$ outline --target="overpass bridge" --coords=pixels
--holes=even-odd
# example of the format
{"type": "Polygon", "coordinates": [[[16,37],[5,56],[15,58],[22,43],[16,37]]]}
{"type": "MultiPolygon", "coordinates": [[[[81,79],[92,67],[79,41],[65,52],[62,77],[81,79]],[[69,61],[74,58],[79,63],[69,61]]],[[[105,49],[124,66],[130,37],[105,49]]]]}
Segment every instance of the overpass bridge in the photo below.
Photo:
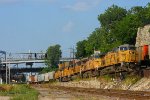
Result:
{"type": "MultiPolygon", "coordinates": [[[[10,79],[11,73],[32,72],[39,72],[44,68],[40,67],[33,68],[33,64],[38,63],[38,64],[43,63],[45,63],[45,55],[46,57],[45,53],[40,52],[32,53],[31,52],[27,53],[8,53],[4,51],[0,51],[0,75],[1,73],[0,78],[4,76],[5,77],[5,81],[6,83],[10,83],[10,79]],[[29,65],[30,67],[23,68],[23,67],[17,65],[22,65],[20,64],[25,64],[27,66],[29,65]],[[16,66],[18,67],[13,67],[16,66]]],[[[60,62],[63,61],[70,61],[74,58],[60,58],[60,62]]]]}
{"type": "Polygon", "coordinates": [[[21,60],[14,60],[2,61],[1,64],[16,64],[29,63],[44,63],[46,61],[42,59],[40,60],[25,59],[23,60],[24,59],[19,59],[21,60]]]}
{"type": "MultiPolygon", "coordinates": [[[[23,73],[26,72],[24,73],[35,72],[33,73],[39,72],[45,68],[43,67],[29,68],[24,67],[22,68],[10,68],[10,69],[12,73],[17,73],[15,72],[19,73],[23,73]]],[[[0,72],[3,73],[7,72],[6,71],[6,68],[1,68],[0,72]]]]}

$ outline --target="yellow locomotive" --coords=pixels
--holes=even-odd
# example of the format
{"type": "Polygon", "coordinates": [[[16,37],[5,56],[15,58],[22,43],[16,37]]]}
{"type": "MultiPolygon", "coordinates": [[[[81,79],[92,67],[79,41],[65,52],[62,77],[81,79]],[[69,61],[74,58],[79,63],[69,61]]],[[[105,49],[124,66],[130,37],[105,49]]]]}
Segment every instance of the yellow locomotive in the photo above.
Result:
{"type": "MultiPolygon", "coordinates": [[[[132,66],[130,65],[135,65],[141,60],[145,58],[139,58],[139,54],[138,51],[140,50],[136,50],[135,46],[134,45],[124,44],[126,45],[122,45],[116,48],[111,51],[104,54],[105,53],[100,53],[98,58],[93,57],[89,58],[85,58],[81,60],[76,60],[71,62],[73,63],[65,64],[69,62],[67,62],[60,64],[59,65],[59,69],[55,72],[54,77],[54,79],[58,79],[62,81],[67,81],[71,79],[72,77],[76,75],[84,77],[83,76],[83,75],[88,73],[88,76],[91,72],[93,75],[97,75],[93,73],[97,72],[99,76],[99,74],[103,71],[101,70],[109,69],[111,71],[109,72],[118,71],[122,71],[126,70],[126,71],[132,66]]],[[[108,70],[106,70],[106,73],[109,73],[108,70]]],[[[146,55],[145,53],[144,56],[146,55]]]]}

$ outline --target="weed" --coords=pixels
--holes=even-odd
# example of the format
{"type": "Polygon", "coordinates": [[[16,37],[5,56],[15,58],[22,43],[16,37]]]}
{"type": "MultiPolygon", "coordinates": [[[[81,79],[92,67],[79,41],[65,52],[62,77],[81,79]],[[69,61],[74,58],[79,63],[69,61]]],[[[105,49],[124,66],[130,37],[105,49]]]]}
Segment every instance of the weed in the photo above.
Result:
{"type": "Polygon", "coordinates": [[[18,84],[20,85],[14,84],[16,85],[1,85],[0,87],[4,88],[3,91],[0,91],[0,95],[7,96],[11,96],[12,97],[11,100],[37,100],[38,98],[38,92],[30,87],[29,85],[23,84],[18,84]]]}
{"type": "Polygon", "coordinates": [[[107,82],[111,82],[112,80],[112,76],[108,75],[105,75],[103,76],[98,77],[101,78],[99,79],[107,82]]]}
{"type": "Polygon", "coordinates": [[[141,77],[137,76],[133,75],[135,76],[127,76],[123,82],[124,84],[129,85],[135,84],[137,81],[141,79],[141,77]]]}
{"type": "Polygon", "coordinates": [[[148,31],[150,34],[150,27],[148,31]]]}

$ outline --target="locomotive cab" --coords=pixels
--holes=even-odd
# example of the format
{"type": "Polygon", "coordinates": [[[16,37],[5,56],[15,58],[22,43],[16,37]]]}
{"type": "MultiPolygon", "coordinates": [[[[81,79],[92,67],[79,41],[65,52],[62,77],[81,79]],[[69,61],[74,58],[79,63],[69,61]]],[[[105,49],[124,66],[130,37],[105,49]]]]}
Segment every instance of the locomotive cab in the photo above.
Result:
{"type": "Polygon", "coordinates": [[[125,62],[129,63],[133,62],[137,62],[138,61],[138,57],[135,46],[133,45],[125,44],[118,47],[118,53],[119,57],[118,55],[119,59],[118,57],[120,63],[125,62]]]}
{"type": "Polygon", "coordinates": [[[119,46],[118,50],[121,51],[132,50],[136,50],[135,46],[133,45],[126,44],[124,45],[119,46]]]}

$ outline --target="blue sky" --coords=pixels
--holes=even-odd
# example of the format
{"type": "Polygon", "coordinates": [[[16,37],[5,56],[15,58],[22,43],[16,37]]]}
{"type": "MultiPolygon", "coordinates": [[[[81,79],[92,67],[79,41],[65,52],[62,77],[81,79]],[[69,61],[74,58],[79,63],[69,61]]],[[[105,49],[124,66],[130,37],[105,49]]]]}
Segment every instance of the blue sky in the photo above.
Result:
{"type": "Polygon", "coordinates": [[[75,46],[78,41],[85,39],[91,34],[91,32],[95,30],[95,28],[99,27],[100,25],[97,19],[97,16],[102,13],[110,6],[114,4],[128,9],[131,7],[136,6],[145,6],[148,2],[150,0],[0,0],[0,50],[4,50],[8,52],[14,52],[12,53],[21,52],[27,52],[30,50],[33,52],[45,51],[48,47],[48,46],[56,44],[60,44],[62,47],[63,56],[69,56],[69,50],[68,48],[75,46]]]}

